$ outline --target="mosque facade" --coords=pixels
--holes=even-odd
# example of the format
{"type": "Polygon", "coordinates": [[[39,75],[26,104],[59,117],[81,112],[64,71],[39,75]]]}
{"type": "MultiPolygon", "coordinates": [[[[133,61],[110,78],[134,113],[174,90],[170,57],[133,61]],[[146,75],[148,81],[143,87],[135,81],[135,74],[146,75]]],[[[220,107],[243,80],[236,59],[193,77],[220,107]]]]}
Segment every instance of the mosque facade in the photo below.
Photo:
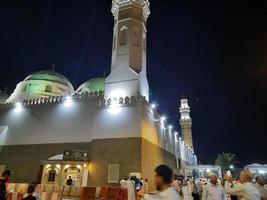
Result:
{"type": "Polygon", "coordinates": [[[186,166],[191,166],[197,164],[197,158],[190,143],[189,145],[184,142],[161,115],[157,112],[149,102],[149,89],[146,66],[146,25],[150,11],[148,0],[112,0],[112,11],[114,20],[111,73],[105,78],[101,77],[91,79],[82,84],[76,91],[67,78],[53,70],[46,70],[35,72],[27,77],[17,85],[13,93],[9,96],[0,95],[1,102],[0,107],[0,170],[9,169],[13,172],[12,178],[14,182],[35,182],[63,184],[69,175],[73,177],[78,185],[93,185],[116,184],[131,173],[138,173],[149,179],[153,179],[153,169],[160,164],[167,164],[178,173],[182,173],[186,166]]]}

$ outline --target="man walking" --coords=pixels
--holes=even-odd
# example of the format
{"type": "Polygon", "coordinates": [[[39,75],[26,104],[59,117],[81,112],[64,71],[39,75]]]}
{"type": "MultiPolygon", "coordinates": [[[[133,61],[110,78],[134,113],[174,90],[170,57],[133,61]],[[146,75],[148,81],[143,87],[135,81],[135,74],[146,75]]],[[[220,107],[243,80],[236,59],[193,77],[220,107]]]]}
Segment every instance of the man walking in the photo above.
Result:
{"type": "Polygon", "coordinates": [[[227,198],[227,197],[224,190],[222,186],[217,183],[217,176],[215,174],[211,174],[210,177],[210,183],[209,183],[203,188],[202,199],[203,200],[226,200],[227,198]]]}
{"type": "Polygon", "coordinates": [[[155,183],[157,191],[156,193],[152,194],[146,194],[144,195],[140,193],[138,193],[139,195],[144,197],[144,200],[179,200],[179,198],[178,194],[173,188],[171,185],[173,174],[172,169],[166,165],[159,165],[155,170],[155,183]]]}

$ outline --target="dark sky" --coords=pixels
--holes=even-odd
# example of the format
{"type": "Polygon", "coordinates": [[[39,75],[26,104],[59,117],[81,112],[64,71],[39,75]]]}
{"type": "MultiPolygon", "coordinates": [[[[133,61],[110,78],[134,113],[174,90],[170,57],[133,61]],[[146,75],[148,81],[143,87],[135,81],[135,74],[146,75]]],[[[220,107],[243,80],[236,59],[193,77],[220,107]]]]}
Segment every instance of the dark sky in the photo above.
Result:
{"type": "MultiPolygon", "coordinates": [[[[251,3],[217,0],[207,3],[203,1],[183,0],[152,0],[151,5],[151,14],[148,21],[148,75],[151,92],[151,99],[159,104],[158,111],[167,115],[171,123],[178,129],[178,112],[179,100],[183,93],[188,97],[192,108],[194,148],[202,163],[213,163],[217,153],[230,152],[237,154],[241,164],[247,164],[255,162],[267,162],[267,35],[267,3],[251,3]]],[[[69,78],[76,88],[85,81],[96,76],[102,76],[110,72],[113,18],[110,11],[111,5],[111,0],[8,0],[0,2],[0,88],[9,87],[9,92],[13,91],[15,85],[29,74],[39,69],[51,69],[52,64],[56,64],[56,70],[69,78]]]]}

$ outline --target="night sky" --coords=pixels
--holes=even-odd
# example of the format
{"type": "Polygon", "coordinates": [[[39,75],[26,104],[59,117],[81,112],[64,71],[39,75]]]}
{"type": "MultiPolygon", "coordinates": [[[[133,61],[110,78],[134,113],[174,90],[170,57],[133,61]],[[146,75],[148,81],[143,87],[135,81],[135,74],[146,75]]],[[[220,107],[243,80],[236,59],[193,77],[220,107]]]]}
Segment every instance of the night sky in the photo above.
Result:
{"type": "MultiPolygon", "coordinates": [[[[215,0],[208,4],[203,1],[183,0],[151,0],[151,14],[148,21],[148,75],[151,93],[151,100],[157,103],[159,112],[168,116],[168,121],[179,131],[179,117],[178,108],[182,94],[186,95],[189,99],[192,111],[194,144],[196,153],[202,163],[214,163],[217,153],[228,152],[235,153],[238,157],[241,165],[256,162],[262,163],[267,162],[267,38],[267,3],[237,3],[215,0]]],[[[112,0],[7,0],[0,2],[0,86],[2,90],[7,86],[9,94],[13,91],[17,83],[36,70],[49,69],[55,63],[56,71],[66,76],[73,84],[75,88],[92,77],[107,75],[110,71],[112,38],[113,18],[110,12],[112,0]]]]}

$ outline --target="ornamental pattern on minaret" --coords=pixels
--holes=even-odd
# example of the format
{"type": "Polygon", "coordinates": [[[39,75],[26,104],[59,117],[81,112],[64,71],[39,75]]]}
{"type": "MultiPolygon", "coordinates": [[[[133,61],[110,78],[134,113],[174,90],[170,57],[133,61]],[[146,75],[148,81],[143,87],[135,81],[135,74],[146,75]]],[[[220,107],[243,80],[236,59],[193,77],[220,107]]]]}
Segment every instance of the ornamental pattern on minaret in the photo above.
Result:
{"type": "Polygon", "coordinates": [[[120,8],[125,7],[132,5],[138,7],[139,7],[143,10],[143,14],[146,21],[150,13],[150,8],[149,6],[150,4],[148,0],[113,0],[112,3],[112,10],[111,10],[114,16],[115,17],[116,17],[120,8]]]}
{"type": "Polygon", "coordinates": [[[150,13],[149,2],[148,0],[112,0],[112,11],[114,18],[112,53],[111,72],[106,79],[105,86],[105,98],[109,98],[113,99],[114,97],[119,98],[116,94],[120,91],[120,93],[129,96],[134,96],[139,95],[143,96],[149,101],[149,88],[146,75],[147,71],[146,66],[147,44],[147,32],[146,25],[148,17],[150,13]]]}
{"type": "Polygon", "coordinates": [[[112,71],[118,67],[128,66],[138,73],[143,69],[146,70],[146,22],[148,17],[150,13],[149,4],[149,0],[113,0],[111,10],[113,14],[114,18],[114,29],[112,51],[112,71]]]}

